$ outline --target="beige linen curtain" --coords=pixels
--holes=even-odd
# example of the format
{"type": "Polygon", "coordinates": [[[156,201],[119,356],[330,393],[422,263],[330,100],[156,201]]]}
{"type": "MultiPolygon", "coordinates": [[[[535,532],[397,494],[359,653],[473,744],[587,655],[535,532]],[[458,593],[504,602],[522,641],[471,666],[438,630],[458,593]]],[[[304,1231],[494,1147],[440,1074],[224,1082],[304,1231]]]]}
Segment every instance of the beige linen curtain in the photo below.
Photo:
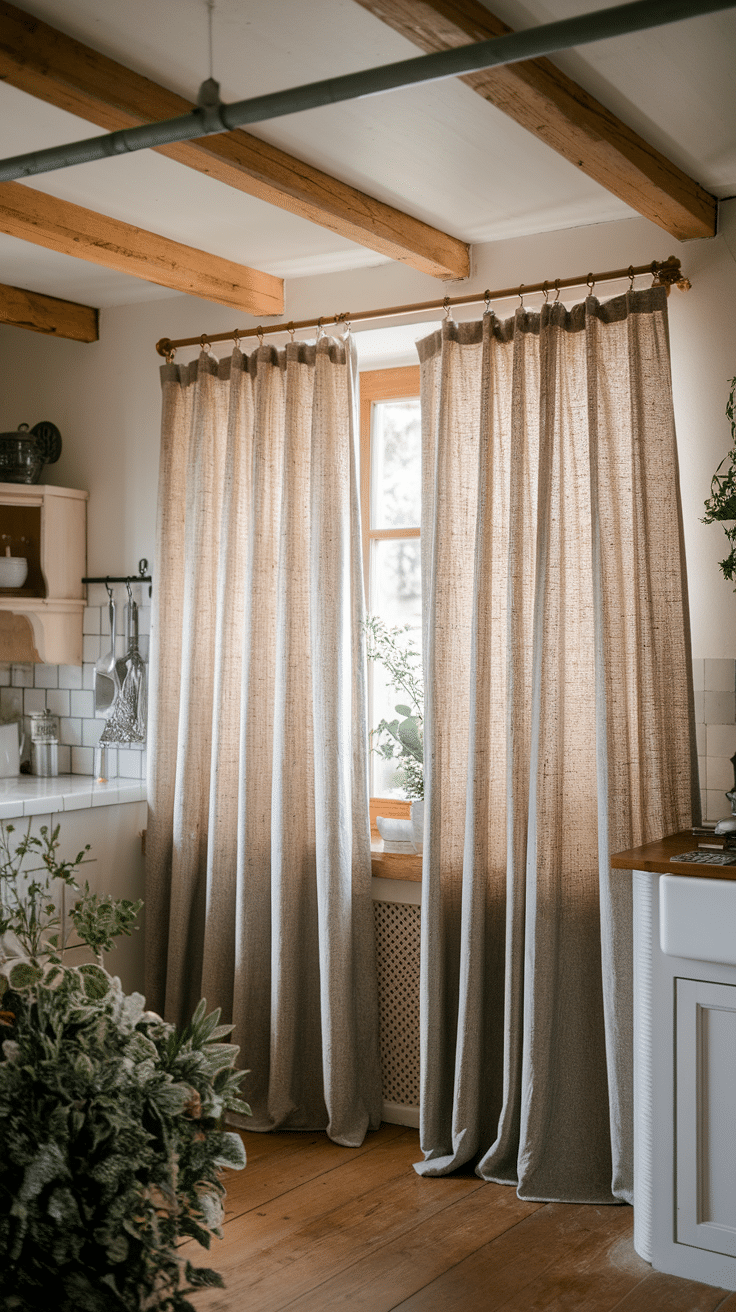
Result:
{"type": "Polygon", "coordinates": [[[631,904],[629,873],[610,869],[609,854],[684,828],[698,807],[687,603],[664,289],[650,289],[600,303],[593,297],[570,310],[552,303],[538,314],[519,309],[512,320],[445,326],[420,344],[424,433],[425,737],[427,821],[423,882],[421,1173],[436,1176],[472,1160],[483,1178],[512,1183],[528,1199],[608,1203],[632,1197],[631,904]]]}
{"type": "Polygon", "coordinates": [[[242,1088],[255,1113],[245,1128],[325,1129],[339,1143],[356,1145],[381,1119],[368,808],[362,576],[354,413],[355,359],[352,345],[323,337],[315,347],[293,342],[281,353],[268,346],[220,362],[204,351],[193,365],[162,367],[163,408],[152,669],[147,862],[147,992],[150,1006],[185,1024],[201,994],[234,1022],[241,1065],[251,1071],[242,1088]]]}

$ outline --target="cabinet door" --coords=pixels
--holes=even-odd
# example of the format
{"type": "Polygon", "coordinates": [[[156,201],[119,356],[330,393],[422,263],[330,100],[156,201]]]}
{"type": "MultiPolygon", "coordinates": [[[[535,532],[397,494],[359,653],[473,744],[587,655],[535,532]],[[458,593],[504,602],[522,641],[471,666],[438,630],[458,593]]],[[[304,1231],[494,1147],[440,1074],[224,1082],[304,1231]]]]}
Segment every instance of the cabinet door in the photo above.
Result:
{"type": "Polygon", "coordinates": [[[676,1242],[736,1257],[736,986],[688,979],[676,979],[676,1197],[677,1209],[676,1242]]]}

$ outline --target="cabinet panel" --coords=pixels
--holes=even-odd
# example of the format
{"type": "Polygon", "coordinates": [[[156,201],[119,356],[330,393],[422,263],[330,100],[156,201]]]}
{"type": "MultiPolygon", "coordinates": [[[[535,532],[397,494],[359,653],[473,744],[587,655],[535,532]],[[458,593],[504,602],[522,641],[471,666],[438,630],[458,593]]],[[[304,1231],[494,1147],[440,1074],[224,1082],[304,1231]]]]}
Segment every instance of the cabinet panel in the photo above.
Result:
{"type": "Polygon", "coordinates": [[[678,978],[676,982],[676,1164],[677,1242],[729,1256],[736,1256],[736,988],[732,985],[678,978]]]}

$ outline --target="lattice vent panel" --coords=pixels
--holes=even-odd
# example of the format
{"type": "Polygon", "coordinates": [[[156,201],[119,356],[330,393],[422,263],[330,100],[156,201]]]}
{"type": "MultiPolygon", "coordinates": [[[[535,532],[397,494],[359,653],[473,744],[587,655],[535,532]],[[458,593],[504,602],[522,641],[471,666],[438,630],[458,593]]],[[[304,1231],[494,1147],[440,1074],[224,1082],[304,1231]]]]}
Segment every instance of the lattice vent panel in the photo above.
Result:
{"type": "Polygon", "coordinates": [[[383,1098],[385,1102],[408,1107],[417,1107],[419,1103],[420,1038],[419,1031],[420,947],[420,906],[376,901],[374,906],[378,975],[383,1098]]]}

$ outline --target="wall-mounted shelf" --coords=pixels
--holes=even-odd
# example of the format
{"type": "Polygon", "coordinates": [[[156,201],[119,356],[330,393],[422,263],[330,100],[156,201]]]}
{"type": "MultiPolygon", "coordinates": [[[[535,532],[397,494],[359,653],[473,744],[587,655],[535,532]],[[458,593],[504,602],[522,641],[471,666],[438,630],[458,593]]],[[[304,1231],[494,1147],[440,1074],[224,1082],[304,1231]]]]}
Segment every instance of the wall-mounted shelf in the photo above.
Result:
{"type": "Polygon", "coordinates": [[[87,492],[44,485],[0,483],[0,535],[10,536],[12,554],[25,555],[29,563],[28,578],[21,589],[0,589],[0,662],[41,662],[51,664],[82,665],[82,618],[85,602],[82,577],[86,572],[86,514],[87,492]]]}

